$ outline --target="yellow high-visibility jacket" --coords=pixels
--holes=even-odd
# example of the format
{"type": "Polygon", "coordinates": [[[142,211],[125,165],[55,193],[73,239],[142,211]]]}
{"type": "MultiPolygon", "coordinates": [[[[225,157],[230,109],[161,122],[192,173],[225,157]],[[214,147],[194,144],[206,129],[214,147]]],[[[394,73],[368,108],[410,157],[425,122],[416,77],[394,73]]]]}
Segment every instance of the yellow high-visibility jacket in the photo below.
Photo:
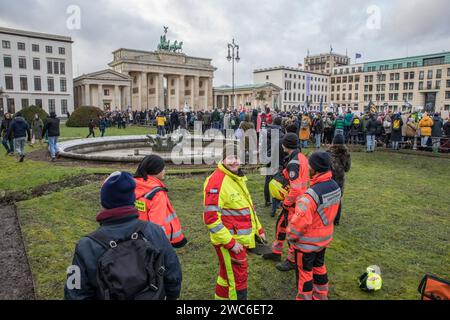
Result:
{"type": "Polygon", "coordinates": [[[211,242],[215,245],[222,245],[227,249],[232,248],[237,241],[244,246],[251,249],[255,247],[255,236],[260,236],[264,231],[255,212],[253,203],[249,192],[246,185],[247,177],[244,175],[238,175],[231,172],[220,163],[214,173],[206,179],[204,186],[204,222],[207,226],[210,232],[211,242]]]}

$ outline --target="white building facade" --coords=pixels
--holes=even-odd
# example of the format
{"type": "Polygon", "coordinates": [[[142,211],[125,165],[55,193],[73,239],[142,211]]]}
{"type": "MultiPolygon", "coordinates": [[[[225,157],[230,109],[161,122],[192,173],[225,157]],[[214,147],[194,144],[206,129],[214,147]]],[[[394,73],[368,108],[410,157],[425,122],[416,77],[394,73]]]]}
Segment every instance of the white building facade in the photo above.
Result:
{"type": "Polygon", "coordinates": [[[301,69],[281,66],[272,68],[260,69],[254,71],[254,83],[271,83],[282,88],[281,94],[280,111],[303,110],[320,110],[321,103],[324,109],[329,102],[329,76],[327,75],[305,71],[301,69]]]}
{"type": "Polygon", "coordinates": [[[74,108],[73,88],[72,53],[72,39],[68,37],[4,28],[0,28],[0,113],[6,112],[15,113],[28,106],[33,105],[42,107],[47,113],[54,112],[60,117],[65,117],[68,112],[72,113],[74,108]]]}

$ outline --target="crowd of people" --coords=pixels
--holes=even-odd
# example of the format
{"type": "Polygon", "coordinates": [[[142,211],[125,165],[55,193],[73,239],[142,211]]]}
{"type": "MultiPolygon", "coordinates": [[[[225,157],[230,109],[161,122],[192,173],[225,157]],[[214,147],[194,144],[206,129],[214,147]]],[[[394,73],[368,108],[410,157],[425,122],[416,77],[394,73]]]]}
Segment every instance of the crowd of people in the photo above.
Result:
{"type": "Polygon", "coordinates": [[[248,110],[244,108],[231,110],[220,110],[216,108],[212,111],[191,111],[163,110],[157,108],[150,110],[138,111],[108,112],[98,120],[93,120],[93,124],[99,127],[103,137],[106,128],[116,125],[120,128],[125,128],[127,124],[142,125],[157,128],[157,134],[163,136],[172,133],[178,129],[194,130],[195,122],[201,122],[203,131],[214,128],[223,131],[230,129],[237,131],[237,136],[250,128],[255,129],[258,134],[266,127],[272,125],[275,118],[280,117],[283,122],[290,121],[296,124],[302,147],[307,148],[312,144],[318,149],[324,144],[331,144],[333,137],[339,134],[343,135],[346,143],[353,145],[363,145],[367,147],[367,152],[374,152],[377,146],[398,150],[404,148],[430,150],[437,152],[448,152],[449,144],[450,124],[448,118],[444,120],[439,113],[416,112],[412,113],[395,113],[391,111],[376,113],[357,113],[350,110],[344,113],[330,112],[279,112],[268,109],[258,109],[248,110]]]}

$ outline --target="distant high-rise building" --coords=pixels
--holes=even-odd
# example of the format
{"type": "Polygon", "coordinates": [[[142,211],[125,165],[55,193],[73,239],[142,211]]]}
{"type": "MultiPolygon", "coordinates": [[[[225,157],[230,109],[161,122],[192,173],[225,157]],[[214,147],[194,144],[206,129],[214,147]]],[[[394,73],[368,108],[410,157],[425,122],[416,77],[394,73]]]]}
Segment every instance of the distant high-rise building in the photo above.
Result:
{"type": "Polygon", "coordinates": [[[309,55],[303,60],[305,60],[304,64],[305,66],[304,70],[307,71],[319,73],[324,74],[331,75],[333,68],[341,66],[345,66],[350,64],[350,59],[348,56],[334,53],[324,53],[326,54],[313,55],[309,55]]]}

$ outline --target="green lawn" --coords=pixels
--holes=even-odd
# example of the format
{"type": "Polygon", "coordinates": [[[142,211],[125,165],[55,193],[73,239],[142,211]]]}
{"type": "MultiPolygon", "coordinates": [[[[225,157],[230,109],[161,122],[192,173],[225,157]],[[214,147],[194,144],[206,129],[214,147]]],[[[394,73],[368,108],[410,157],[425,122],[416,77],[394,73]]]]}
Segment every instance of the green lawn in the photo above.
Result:
{"type": "MultiPolygon", "coordinates": [[[[330,299],[418,299],[417,286],[424,273],[433,273],[445,278],[450,279],[449,231],[450,227],[449,166],[450,160],[388,153],[353,153],[353,167],[347,179],[342,225],[335,230],[335,239],[327,253],[327,264],[330,272],[330,299]],[[358,289],[356,278],[371,264],[380,265],[383,275],[383,290],[374,294],[366,294],[358,289]]],[[[19,214],[23,228],[25,241],[37,288],[38,297],[42,299],[62,299],[65,271],[71,260],[75,244],[82,236],[96,229],[95,215],[99,207],[99,183],[73,189],[68,189],[18,204],[19,214]]],[[[196,176],[189,178],[168,177],[167,182],[173,204],[179,215],[189,242],[188,246],[178,251],[183,267],[182,299],[211,299],[214,295],[214,285],[217,273],[217,260],[209,239],[207,230],[202,221],[202,187],[205,176],[196,176]]],[[[295,295],[295,284],[294,273],[287,274],[276,271],[273,264],[251,255],[249,275],[249,299],[293,299],[295,295]]],[[[267,235],[272,239],[276,220],[269,217],[269,210],[263,207],[263,176],[250,174],[249,186],[267,235]]]]}
{"type": "MultiPolygon", "coordinates": [[[[66,179],[76,175],[84,174],[110,172],[102,168],[89,168],[65,167],[56,165],[52,163],[38,162],[26,159],[24,163],[18,163],[15,157],[4,156],[3,147],[1,146],[2,150],[0,153],[0,195],[11,192],[30,192],[32,188],[44,184],[52,183],[66,179]]],[[[150,129],[143,127],[127,127],[127,129],[118,129],[114,127],[107,130],[106,134],[110,136],[117,135],[141,135],[148,134],[149,132],[153,133],[154,129],[150,129]]],[[[87,136],[88,128],[69,128],[62,124],[61,127],[61,139],[68,138],[83,138],[87,136]]],[[[27,153],[31,152],[39,147],[37,145],[33,148],[27,146],[27,153]]],[[[43,144],[44,149],[47,144],[43,144]]]]}

